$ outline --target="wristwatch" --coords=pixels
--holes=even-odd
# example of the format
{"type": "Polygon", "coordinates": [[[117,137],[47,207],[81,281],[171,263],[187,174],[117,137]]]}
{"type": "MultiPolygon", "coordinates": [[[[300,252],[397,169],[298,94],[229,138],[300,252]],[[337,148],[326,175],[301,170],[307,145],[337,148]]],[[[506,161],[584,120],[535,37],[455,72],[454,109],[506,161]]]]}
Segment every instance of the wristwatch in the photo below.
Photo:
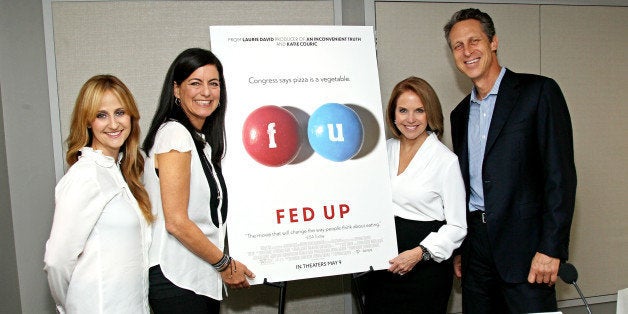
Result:
{"type": "Polygon", "coordinates": [[[421,261],[428,261],[432,259],[432,255],[431,254],[423,245],[419,245],[419,246],[422,250],[422,254],[421,261]]]}

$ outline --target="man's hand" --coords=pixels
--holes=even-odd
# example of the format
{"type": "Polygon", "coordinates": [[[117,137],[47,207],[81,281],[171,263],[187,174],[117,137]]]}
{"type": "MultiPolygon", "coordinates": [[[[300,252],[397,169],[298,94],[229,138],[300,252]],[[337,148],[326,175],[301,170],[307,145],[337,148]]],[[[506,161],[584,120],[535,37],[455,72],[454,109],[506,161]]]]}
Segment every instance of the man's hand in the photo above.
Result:
{"type": "Polygon", "coordinates": [[[554,258],[539,252],[537,252],[533,258],[531,264],[531,266],[528,278],[528,283],[545,283],[551,286],[557,281],[557,275],[559,267],[560,261],[558,258],[554,258]]]}
{"type": "Polygon", "coordinates": [[[459,279],[460,279],[462,275],[461,256],[462,255],[455,255],[453,259],[453,265],[454,275],[459,279]]]}

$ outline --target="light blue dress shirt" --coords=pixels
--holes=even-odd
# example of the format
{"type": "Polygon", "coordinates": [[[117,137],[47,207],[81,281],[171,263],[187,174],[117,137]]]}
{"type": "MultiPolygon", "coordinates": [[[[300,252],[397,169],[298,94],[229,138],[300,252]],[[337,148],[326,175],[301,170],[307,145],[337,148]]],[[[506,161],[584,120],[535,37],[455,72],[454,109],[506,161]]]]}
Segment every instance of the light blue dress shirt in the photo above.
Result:
{"type": "Polygon", "coordinates": [[[477,99],[477,95],[475,87],[471,90],[469,119],[468,124],[468,142],[470,186],[470,190],[469,211],[485,210],[482,174],[482,168],[489,128],[491,121],[500,84],[507,68],[502,67],[499,75],[491,90],[485,98],[481,99],[477,99]]]}

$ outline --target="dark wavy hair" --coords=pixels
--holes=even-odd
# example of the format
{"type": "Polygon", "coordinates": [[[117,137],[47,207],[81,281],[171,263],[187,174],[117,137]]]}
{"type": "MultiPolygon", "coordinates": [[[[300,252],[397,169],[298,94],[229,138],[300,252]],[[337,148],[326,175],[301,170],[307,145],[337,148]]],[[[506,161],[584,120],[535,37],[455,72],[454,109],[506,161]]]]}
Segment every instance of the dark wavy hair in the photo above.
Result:
{"type": "Polygon", "coordinates": [[[164,81],[157,108],[150,126],[143,143],[143,150],[148,155],[154,144],[156,134],[162,124],[167,121],[174,120],[182,124],[191,134],[197,147],[203,147],[203,140],[196,132],[201,132],[212,149],[212,154],[211,158],[214,165],[219,166],[226,150],[225,135],[225,114],[227,106],[227,96],[222,64],[219,60],[211,51],[199,48],[190,48],[180,53],[175,59],[169,68],[164,81]],[[195,129],[181,107],[175,104],[174,88],[175,84],[179,85],[199,68],[208,65],[215,65],[219,74],[220,86],[220,104],[210,116],[206,118],[201,130],[195,129]]]}
{"type": "Polygon", "coordinates": [[[459,10],[453,14],[449,21],[444,27],[445,37],[447,41],[449,47],[451,47],[451,43],[449,37],[451,30],[456,23],[466,20],[470,19],[474,19],[480,22],[482,26],[483,31],[488,37],[490,43],[493,39],[496,33],[494,24],[492,18],[486,13],[474,8],[469,8],[467,9],[459,10]]]}

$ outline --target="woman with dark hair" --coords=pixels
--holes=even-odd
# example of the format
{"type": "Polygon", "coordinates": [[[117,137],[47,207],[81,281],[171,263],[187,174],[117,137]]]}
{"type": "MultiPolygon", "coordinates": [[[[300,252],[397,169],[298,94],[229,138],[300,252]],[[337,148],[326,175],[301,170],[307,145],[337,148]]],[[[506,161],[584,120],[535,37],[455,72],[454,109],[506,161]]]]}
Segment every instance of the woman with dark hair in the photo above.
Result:
{"type": "Polygon", "coordinates": [[[50,237],[47,242],[44,262],[52,294],[59,313],[149,313],[148,300],[148,252],[151,242],[150,223],[153,219],[148,195],[141,182],[144,161],[139,149],[139,114],[134,98],[126,86],[113,75],[98,75],[89,79],[80,90],[72,115],[66,160],[70,168],[57,185],[55,191],[55,213],[50,237]]]}
{"type": "Polygon", "coordinates": [[[216,56],[208,50],[193,47],[178,55],[167,72],[156,112],[143,145],[147,157],[145,166],[144,181],[152,202],[156,220],[153,232],[153,244],[150,250],[150,304],[154,313],[219,313],[223,283],[233,288],[250,287],[247,278],[255,277],[248,268],[225,253],[225,222],[227,215],[227,191],[221,169],[221,161],[225,152],[225,114],[227,103],[226,90],[222,65],[216,56]]]}
{"type": "Polygon", "coordinates": [[[444,132],[442,109],[436,93],[426,81],[416,77],[410,77],[396,84],[392,92],[386,112],[387,123],[394,137],[387,141],[387,146],[397,240],[399,255],[390,260],[390,269],[369,274],[366,279],[365,296],[366,313],[427,313],[442,314],[446,313],[453,280],[453,267],[450,261],[453,251],[459,247],[466,234],[465,190],[457,158],[440,140],[444,132]]]}

